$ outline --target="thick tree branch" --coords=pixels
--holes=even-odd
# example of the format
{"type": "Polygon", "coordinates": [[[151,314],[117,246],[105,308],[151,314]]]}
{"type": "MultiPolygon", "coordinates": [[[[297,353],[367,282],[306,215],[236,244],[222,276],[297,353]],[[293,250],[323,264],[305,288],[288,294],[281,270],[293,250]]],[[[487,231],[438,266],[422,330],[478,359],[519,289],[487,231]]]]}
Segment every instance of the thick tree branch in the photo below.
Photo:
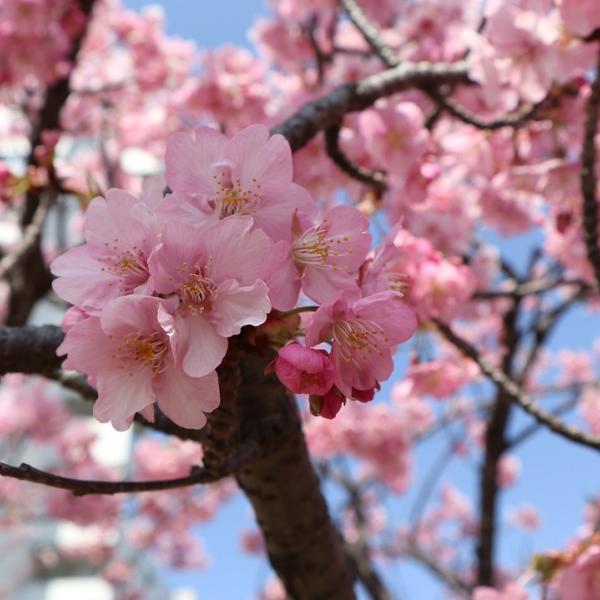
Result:
{"type": "Polygon", "coordinates": [[[56,350],[62,341],[64,335],[60,328],[56,326],[47,325],[45,326],[6,327],[0,328],[0,374],[13,373],[36,374],[50,376],[59,368],[65,357],[56,356],[56,350]]]}
{"type": "Polygon", "coordinates": [[[241,385],[234,414],[238,424],[238,434],[242,441],[249,436],[257,439],[260,446],[266,450],[259,459],[248,464],[238,472],[236,479],[254,507],[258,523],[263,533],[269,559],[290,597],[296,600],[349,600],[355,598],[352,573],[336,531],[330,519],[325,501],[321,493],[319,482],[310,461],[295,401],[273,375],[263,376],[264,367],[272,358],[271,354],[262,357],[255,354],[243,353],[240,362],[241,385]]]}
{"type": "Polygon", "coordinates": [[[468,342],[457,335],[446,325],[436,320],[436,326],[442,335],[468,357],[473,360],[496,387],[500,389],[515,403],[540,423],[560,436],[580,445],[596,450],[600,450],[600,437],[589,434],[565,423],[557,417],[541,408],[527,395],[521,389],[518,385],[484,357],[468,342]]]}
{"type": "Polygon", "coordinates": [[[599,46],[595,78],[592,84],[591,94],[588,101],[584,139],[582,151],[582,166],[580,180],[583,199],[583,217],[584,235],[588,259],[593,269],[597,286],[600,286],[600,258],[598,205],[597,194],[596,158],[597,154],[595,136],[596,138],[598,120],[600,116],[600,44],[599,46]]]}
{"type": "Polygon", "coordinates": [[[444,84],[473,84],[468,76],[466,63],[462,60],[454,63],[404,63],[396,67],[368,77],[358,82],[339,85],[328,94],[306,104],[282,123],[272,129],[272,134],[281,134],[287,139],[294,151],[300,150],[319,132],[339,123],[345,114],[366,109],[377,100],[411,88],[425,89],[429,86],[438,86],[444,84]]]}

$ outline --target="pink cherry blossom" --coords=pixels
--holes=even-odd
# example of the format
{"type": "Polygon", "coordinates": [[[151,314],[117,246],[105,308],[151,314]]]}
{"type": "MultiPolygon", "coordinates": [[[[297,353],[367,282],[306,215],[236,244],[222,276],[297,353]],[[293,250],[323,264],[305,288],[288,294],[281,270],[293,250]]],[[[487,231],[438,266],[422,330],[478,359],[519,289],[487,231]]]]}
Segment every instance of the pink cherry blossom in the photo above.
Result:
{"type": "Polygon", "coordinates": [[[351,303],[344,296],[339,296],[331,301],[322,305],[311,317],[306,326],[305,335],[307,345],[312,346],[332,340],[332,357],[337,370],[336,386],[348,397],[353,397],[357,391],[371,390],[389,377],[393,369],[392,347],[409,339],[415,331],[416,323],[414,312],[403,303],[399,295],[393,292],[380,292],[351,303]]]}
{"type": "Polygon", "coordinates": [[[329,357],[325,351],[311,348],[307,348],[294,342],[280,349],[274,365],[275,372],[282,383],[293,392],[299,394],[307,394],[324,395],[331,389],[335,376],[335,368],[329,357]]]}
{"type": "Polygon", "coordinates": [[[595,29],[600,28],[600,13],[596,0],[561,0],[560,4],[560,13],[566,28],[577,35],[584,37],[592,33],[595,29]]]}
{"type": "Polygon", "coordinates": [[[561,572],[557,581],[556,586],[562,600],[590,600],[594,598],[600,597],[600,545],[592,545],[578,556],[570,565],[561,572]]]}
{"type": "Polygon", "coordinates": [[[248,215],[253,216],[255,225],[275,241],[292,239],[292,219],[295,213],[302,223],[306,222],[313,210],[312,200],[306,190],[292,182],[292,159],[289,144],[282,136],[276,135],[269,138],[268,129],[262,125],[251,125],[229,139],[212,128],[200,127],[191,132],[174,133],[169,139],[166,152],[166,180],[174,194],[165,201],[165,210],[172,215],[190,220],[198,226],[232,215],[248,215]]]}
{"type": "Polygon", "coordinates": [[[70,250],[55,259],[52,264],[52,272],[59,277],[52,284],[58,295],[92,315],[98,315],[103,307],[112,299],[122,295],[134,293],[144,294],[150,291],[148,283],[149,275],[147,262],[151,252],[158,243],[158,223],[147,202],[142,202],[123,190],[111,189],[106,194],[106,199],[100,197],[93,199],[87,211],[84,232],[86,243],[70,250]]]}
{"type": "Polygon", "coordinates": [[[406,175],[414,165],[419,164],[430,143],[430,136],[428,131],[424,126],[424,115],[419,106],[411,102],[402,102],[394,104],[387,101],[381,101],[375,108],[361,112],[358,118],[359,129],[369,151],[378,165],[396,176],[401,175],[406,175]]]}
{"type": "Polygon", "coordinates": [[[324,302],[342,290],[350,294],[359,295],[357,280],[359,267],[363,263],[370,245],[371,237],[368,232],[368,221],[356,208],[345,206],[336,206],[327,211],[319,223],[294,236],[293,242],[281,241],[277,243],[272,256],[268,281],[273,307],[279,310],[289,310],[295,306],[301,289],[309,297],[318,302],[324,302]]]}
{"type": "Polygon", "coordinates": [[[528,600],[529,597],[526,591],[519,585],[515,583],[509,583],[501,592],[492,588],[483,586],[475,588],[473,596],[473,600],[528,600]]]}
{"type": "Polygon", "coordinates": [[[59,354],[68,354],[63,366],[88,373],[93,379],[98,391],[98,398],[94,405],[94,416],[101,422],[111,422],[116,430],[126,430],[130,425],[135,413],[144,411],[155,402],[168,417],[181,426],[200,429],[206,422],[205,413],[214,410],[219,404],[219,387],[216,372],[211,372],[202,377],[190,377],[180,370],[175,363],[171,342],[166,332],[173,329],[173,319],[164,300],[147,296],[131,295],[115,299],[104,308],[100,317],[91,317],[72,326],[58,350],[59,354]]]}
{"type": "Polygon", "coordinates": [[[263,231],[253,230],[252,218],[244,216],[233,216],[208,226],[200,232],[187,222],[169,222],[165,224],[161,242],[149,259],[152,286],[159,294],[174,295],[179,302],[169,333],[172,338],[177,359],[185,372],[192,377],[206,376],[219,365],[227,351],[227,338],[238,334],[244,325],[261,325],[271,308],[266,283],[261,279],[266,268],[270,243],[263,231]]]}

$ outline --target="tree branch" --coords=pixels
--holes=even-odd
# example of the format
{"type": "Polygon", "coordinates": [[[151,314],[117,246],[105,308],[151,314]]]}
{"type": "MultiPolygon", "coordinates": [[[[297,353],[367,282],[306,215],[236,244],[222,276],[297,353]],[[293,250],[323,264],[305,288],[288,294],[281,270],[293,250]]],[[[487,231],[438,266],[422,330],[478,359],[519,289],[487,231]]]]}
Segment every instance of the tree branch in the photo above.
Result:
{"type": "Polygon", "coordinates": [[[444,84],[473,84],[468,76],[466,63],[462,60],[454,63],[430,63],[426,62],[414,63],[404,63],[396,67],[368,77],[358,82],[339,85],[328,94],[304,105],[295,113],[279,125],[273,128],[271,134],[282,134],[291,145],[293,151],[301,150],[319,131],[338,124],[346,113],[363,110],[369,107],[378,99],[412,88],[422,88],[444,84]]]}
{"type": "Polygon", "coordinates": [[[597,286],[600,286],[600,248],[598,238],[598,230],[599,226],[597,192],[597,179],[595,170],[597,153],[595,140],[597,129],[598,120],[600,116],[600,44],[599,47],[595,78],[593,82],[587,108],[584,139],[582,151],[582,166],[580,178],[581,189],[583,198],[583,217],[584,235],[588,259],[593,269],[597,286]]]}
{"type": "Polygon", "coordinates": [[[325,134],[326,150],[328,155],[337,166],[351,177],[361,182],[374,187],[379,195],[383,194],[387,187],[383,171],[371,171],[353,163],[344,153],[339,145],[339,140],[340,126],[336,125],[326,129],[325,134]]]}
{"type": "Polygon", "coordinates": [[[380,33],[373,23],[369,20],[355,0],[340,0],[345,11],[352,22],[359,31],[365,40],[374,52],[381,60],[386,67],[391,68],[396,67],[400,62],[399,58],[391,48],[382,42],[380,33]]]}
{"type": "Polygon", "coordinates": [[[600,437],[589,434],[565,423],[555,416],[541,408],[521,390],[519,386],[478,352],[471,344],[457,335],[447,326],[439,321],[435,321],[436,326],[445,339],[454,345],[464,354],[473,360],[496,387],[506,393],[509,398],[540,423],[560,436],[580,445],[596,450],[600,450],[600,437]]]}
{"type": "Polygon", "coordinates": [[[132,493],[164,490],[204,483],[212,483],[229,474],[223,474],[221,478],[209,473],[199,467],[193,467],[190,476],[166,480],[144,481],[117,481],[83,480],[53,474],[33,467],[23,462],[18,468],[4,463],[0,463],[0,475],[3,476],[44,485],[50,487],[68,490],[72,491],[75,496],[98,494],[108,495],[124,493],[132,493]]]}

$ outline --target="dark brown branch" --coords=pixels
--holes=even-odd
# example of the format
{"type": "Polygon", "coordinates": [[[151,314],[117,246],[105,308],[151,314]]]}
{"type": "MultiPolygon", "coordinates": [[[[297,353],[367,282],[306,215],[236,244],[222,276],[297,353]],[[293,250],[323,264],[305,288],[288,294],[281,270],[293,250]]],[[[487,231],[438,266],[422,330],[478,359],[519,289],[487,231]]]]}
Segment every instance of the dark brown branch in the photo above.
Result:
{"type": "Polygon", "coordinates": [[[13,373],[36,374],[50,376],[59,368],[64,358],[56,356],[56,350],[63,338],[63,333],[60,328],[56,326],[47,325],[45,326],[5,327],[0,328],[0,374],[13,373]]]}
{"type": "MultiPolygon", "coordinates": [[[[477,560],[477,584],[482,585],[494,585],[495,550],[498,525],[497,521],[499,496],[498,471],[501,458],[506,449],[506,429],[508,425],[511,411],[511,400],[502,388],[497,388],[497,392],[487,420],[484,441],[484,457],[480,475],[479,522],[479,532],[476,550],[477,560]]],[[[511,373],[519,339],[517,327],[520,299],[515,299],[504,316],[503,339],[504,350],[501,365],[504,372],[511,373]]]]}
{"type": "Polygon", "coordinates": [[[0,463],[0,475],[3,476],[44,485],[50,487],[69,490],[76,496],[81,496],[93,494],[101,494],[108,495],[124,493],[132,493],[164,490],[189,486],[202,483],[211,483],[220,479],[198,467],[192,469],[191,475],[184,477],[166,480],[146,481],[115,481],[83,480],[61,476],[37,469],[24,462],[18,467],[0,463]]]}
{"type": "Polygon", "coordinates": [[[582,151],[582,166],[580,180],[583,202],[583,217],[584,235],[588,259],[593,269],[597,286],[600,286],[600,249],[598,237],[599,220],[598,215],[597,186],[597,179],[595,170],[597,153],[595,139],[600,111],[600,45],[599,47],[595,78],[592,84],[591,94],[588,101],[584,140],[582,151]]]}
{"type": "Polygon", "coordinates": [[[351,562],[355,573],[372,600],[392,600],[393,596],[386,586],[380,574],[375,567],[371,557],[371,551],[369,547],[369,534],[366,513],[365,515],[363,496],[364,486],[354,481],[338,470],[333,469],[328,463],[321,463],[318,468],[321,475],[330,478],[342,486],[348,495],[348,504],[354,515],[357,533],[357,540],[351,543],[344,539],[340,532],[340,537],[343,541],[346,554],[351,562]]]}
{"type": "Polygon", "coordinates": [[[533,295],[541,294],[559,287],[577,287],[584,291],[589,291],[589,286],[581,280],[573,279],[574,280],[549,277],[543,279],[528,281],[515,285],[512,289],[504,290],[484,290],[476,292],[473,297],[480,300],[486,300],[502,298],[515,298],[533,295]]]}
{"type": "Polygon", "coordinates": [[[361,182],[374,187],[379,195],[383,194],[387,187],[383,171],[371,171],[353,163],[344,153],[339,145],[339,139],[340,127],[337,125],[326,129],[325,134],[326,150],[328,155],[339,168],[353,178],[361,182]]]}
{"type": "MultiPolygon", "coordinates": [[[[19,262],[20,269],[12,269],[9,282],[10,290],[7,315],[5,321],[8,326],[24,325],[35,303],[47,293],[50,288],[52,279],[43,257],[39,242],[39,236],[36,236],[19,262]]],[[[69,95],[73,66],[67,74],[59,78],[46,89],[45,97],[40,109],[30,137],[30,151],[27,161],[27,167],[37,167],[37,154],[44,131],[60,130],[60,115],[69,95]]],[[[51,196],[58,193],[59,186],[50,163],[48,170],[49,185],[47,190],[33,186],[27,191],[21,217],[21,225],[25,230],[31,224],[43,199],[49,192],[51,196]]],[[[65,59],[75,65],[84,38],[90,21],[95,0],[78,0],[79,7],[84,17],[84,23],[81,29],[71,42],[71,48],[65,59]]]]}
{"type": "Polygon", "coordinates": [[[378,99],[412,88],[422,88],[443,84],[472,83],[468,76],[466,62],[461,61],[453,63],[404,63],[396,67],[368,77],[356,83],[342,84],[323,97],[307,103],[285,121],[271,130],[273,134],[281,134],[287,139],[294,151],[301,149],[319,132],[339,123],[345,114],[366,109],[378,99]]]}
{"type": "Polygon", "coordinates": [[[264,368],[272,358],[271,354],[262,357],[255,354],[243,353],[240,363],[241,383],[233,414],[239,424],[237,433],[242,439],[252,435],[266,451],[256,460],[241,469],[235,477],[255,509],[256,517],[264,536],[269,559],[289,596],[295,600],[312,600],[318,598],[330,600],[350,600],[354,598],[352,573],[329,515],[318,480],[310,461],[295,401],[286,391],[273,375],[263,376],[264,368]]]}
{"type": "Polygon", "coordinates": [[[538,406],[529,396],[525,394],[519,386],[478,352],[470,343],[458,336],[443,323],[436,321],[436,326],[443,336],[477,364],[494,385],[505,393],[514,402],[543,425],[560,436],[580,445],[596,450],[600,450],[600,437],[589,434],[569,425],[538,406]]]}
{"type": "Polygon", "coordinates": [[[0,260],[0,279],[4,279],[8,277],[15,268],[19,267],[20,263],[27,258],[31,251],[32,247],[39,244],[43,226],[47,215],[50,203],[49,197],[47,197],[38,204],[38,206],[31,222],[24,230],[22,239],[19,244],[0,260]]]}
{"type": "Polygon", "coordinates": [[[340,0],[341,3],[348,16],[373,51],[381,60],[386,67],[391,68],[396,67],[400,62],[398,57],[394,51],[388,46],[382,42],[380,33],[373,23],[369,20],[355,0],[340,0]]]}
{"type": "Polygon", "coordinates": [[[432,88],[426,91],[430,98],[450,114],[465,123],[484,130],[494,130],[506,127],[519,128],[525,125],[533,116],[541,103],[525,105],[513,112],[498,118],[487,120],[480,117],[470,112],[455,101],[451,97],[444,94],[437,88],[432,88]]]}

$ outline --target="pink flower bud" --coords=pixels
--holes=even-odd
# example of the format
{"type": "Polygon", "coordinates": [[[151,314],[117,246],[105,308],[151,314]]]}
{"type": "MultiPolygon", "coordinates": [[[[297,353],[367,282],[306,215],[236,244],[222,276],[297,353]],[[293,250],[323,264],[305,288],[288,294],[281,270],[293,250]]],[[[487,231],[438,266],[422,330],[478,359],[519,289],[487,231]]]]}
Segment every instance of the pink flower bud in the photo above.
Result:
{"type": "Polygon", "coordinates": [[[327,419],[333,419],[337,414],[346,400],[339,390],[334,387],[323,396],[311,395],[309,399],[311,413],[315,416],[320,416],[327,419]]]}
{"type": "Polygon", "coordinates": [[[308,348],[294,342],[280,349],[275,364],[275,372],[282,383],[293,392],[301,394],[325,395],[331,388],[335,377],[335,368],[331,360],[325,351],[308,348]]]}

